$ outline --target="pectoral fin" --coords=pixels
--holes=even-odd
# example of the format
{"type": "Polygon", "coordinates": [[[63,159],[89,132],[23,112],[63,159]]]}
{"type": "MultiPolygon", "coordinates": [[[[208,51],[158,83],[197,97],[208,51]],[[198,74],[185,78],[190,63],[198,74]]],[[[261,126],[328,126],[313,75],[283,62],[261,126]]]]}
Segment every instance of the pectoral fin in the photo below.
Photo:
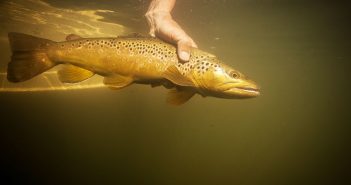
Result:
{"type": "Polygon", "coordinates": [[[184,89],[180,88],[174,88],[169,91],[167,99],[167,103],[169,103],[173,105],[179,105],[183,104],[188,101],[191,97],[195,95],[196,92],[192,89],[188,88],[184,89]]]}
{"type": "Polygon", "coordinates": [[[194,86],[194,83],[189,79],[182,74],[181,73],[176,66],[172,65],[173,66],[168,67],[164,74],[163,74],[165,78],[178,85],[183,86],[194,86]]]}
{"type": "Polygon", "coordinates": [[[105,77],[104,80],[104,84],[108,86],[110,88],[116,90],[123,88],[133,83],[133,78],[131,77],[119,75],[112,75],[114,76],[105,77]]]}
{"type": "Polygon", "coordinates": [[[66,83],[75,83],[83,81],[93,76],[94,74],[93,72],[76,66],[69,64],[65,64],[62,68],[62,69],[58,71],[58,76],[60,81],[66,83]]]}

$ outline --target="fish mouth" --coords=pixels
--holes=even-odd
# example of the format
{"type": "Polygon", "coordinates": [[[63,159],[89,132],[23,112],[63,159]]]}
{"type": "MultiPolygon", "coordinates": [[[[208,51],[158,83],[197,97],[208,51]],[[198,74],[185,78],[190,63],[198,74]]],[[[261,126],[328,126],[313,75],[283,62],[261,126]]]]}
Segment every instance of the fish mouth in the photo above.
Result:
{"type": "Polygon", "coordinates": [[[245,86],[247,87],[233,87],[225,91],[227,93],[231,94],[236,97],[239,98],[246,98],[255,97],[260,95],[260,89],[256,87],[249,87],[245,86]]]}
{"type": "Polygon", "coordinates": [[[254,93],[258,93],[259,94],[260,93],[259,88],[247,87],[234,87],[234,89],[236,89],[247,92],[254,93]]]}

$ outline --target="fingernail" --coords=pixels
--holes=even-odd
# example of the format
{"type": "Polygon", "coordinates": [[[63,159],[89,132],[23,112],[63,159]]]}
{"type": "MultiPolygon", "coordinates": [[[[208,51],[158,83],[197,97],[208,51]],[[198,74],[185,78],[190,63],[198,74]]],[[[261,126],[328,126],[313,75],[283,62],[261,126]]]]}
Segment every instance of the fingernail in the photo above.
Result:
{"type": "Polygon", "coordinates": [[[190,54],[188,52],[182,51],[181,51],[179,56],[181,60],[186,61],[188,61],[190,57],[190,54]]]}

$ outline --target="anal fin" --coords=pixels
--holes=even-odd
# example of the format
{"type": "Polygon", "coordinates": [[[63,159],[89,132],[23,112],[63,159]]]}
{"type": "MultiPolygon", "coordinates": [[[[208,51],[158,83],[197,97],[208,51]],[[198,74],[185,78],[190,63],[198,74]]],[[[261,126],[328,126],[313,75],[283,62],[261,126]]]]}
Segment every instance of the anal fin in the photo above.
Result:
{"type": "Polygon", "coordinates": [[[112,75],[114,76],[109,76],[104,78],[104,84],[108,86],[110,88],[116,90],[126,87],[133,83],[133,81],[134,81],[132,77],[125,76],[119,75],[112,75]]]}
{"type": "Polygon", "coordinates": [[[66,83],[77,83],[85,80],[93,76],[94,74],[94,72],[69,64],[65,64],[62,69],[61,68],[58,72],[58,76],[60,81],[66,83]]]}
{"type": "Polygon", "coordinates": [[[167,80],[162,80],[164,81],[160,81],[152,83],[151,82],[151,87],[154,88],[154,87],[163,86],[168,89],[174,88],[175,86],[176,85],[171,82],[167,80]]]}

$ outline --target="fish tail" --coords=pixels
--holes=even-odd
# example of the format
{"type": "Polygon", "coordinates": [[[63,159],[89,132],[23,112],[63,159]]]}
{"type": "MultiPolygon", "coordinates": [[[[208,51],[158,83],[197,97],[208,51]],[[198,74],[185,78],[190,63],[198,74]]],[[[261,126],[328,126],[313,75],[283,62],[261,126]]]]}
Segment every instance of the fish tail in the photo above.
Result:
{"type": "Polygon", "coordinates": [[[36,37],[20,33],[11,32],[8,35],[10,45],[12,53],[11,61],[9,62],[7,70],[7,79],[11,82],[20,82],[28,80],[48,70],[56,65],[55,62],[51,61],[47,55],[46,51],[47,51],[48,46],[54,42],[49,40],[36,37]]]}

